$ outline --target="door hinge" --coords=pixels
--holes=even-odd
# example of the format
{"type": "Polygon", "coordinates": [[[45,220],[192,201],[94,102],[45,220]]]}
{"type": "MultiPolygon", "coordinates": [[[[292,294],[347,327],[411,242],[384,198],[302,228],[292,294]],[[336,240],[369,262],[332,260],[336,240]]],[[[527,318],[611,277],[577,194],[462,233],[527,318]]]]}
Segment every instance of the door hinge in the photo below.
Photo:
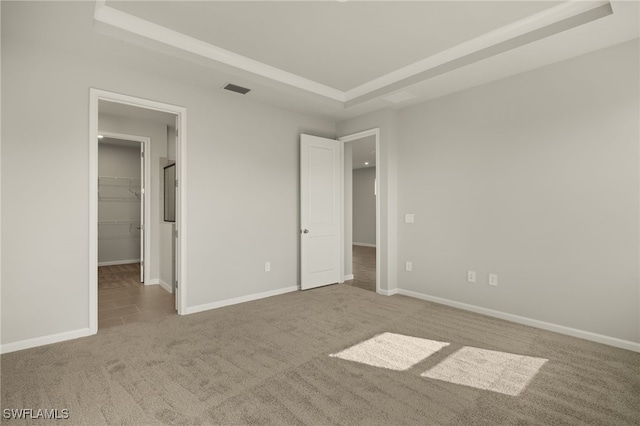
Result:
{"type": "Polygon", "coordinates": [[[179,185],[179,182],[177,178],[175,181],[175,183],[176,189],[179,185]]]}
{"type": "Polygon", "coordinates": [[[144,158],[145,156],[144,152],[142,150],[141,155],[141,157],[144,158]]]}
{"type": "Polygon", "coordinates": [[[143,266],[144,266],[144,261],[140,261],[140,265],[143,266]]]}

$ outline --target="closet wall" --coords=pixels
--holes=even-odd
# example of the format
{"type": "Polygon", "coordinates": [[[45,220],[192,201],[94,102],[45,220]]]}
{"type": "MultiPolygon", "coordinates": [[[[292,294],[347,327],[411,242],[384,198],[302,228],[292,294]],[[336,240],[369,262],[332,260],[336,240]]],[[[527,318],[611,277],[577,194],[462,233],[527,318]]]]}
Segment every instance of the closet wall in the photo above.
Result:
{"type": "Polygon", "coordinates": [[[136,263],[140,261],[140,238],[141,186],[140,147],[138,142],[125,145],[102,142],[99,144],[98,219],[98,260],[99,266],[130,263],[136,263]]]}

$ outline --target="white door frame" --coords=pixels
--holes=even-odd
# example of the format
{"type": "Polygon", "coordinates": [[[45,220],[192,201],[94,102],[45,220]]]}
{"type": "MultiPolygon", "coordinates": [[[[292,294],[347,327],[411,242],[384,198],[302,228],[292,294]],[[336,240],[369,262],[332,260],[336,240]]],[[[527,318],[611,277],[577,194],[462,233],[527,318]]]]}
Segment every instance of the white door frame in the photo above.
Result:
{"type": "Polygon", "coordinates": [[[90,88],[89,123],[89,301],[89,328],[91,334],[96,334],[98,330],[98,295],[97,282],[98,256],[97,233],[98,179],[98,117],[100,100],[119,103],[131,106],[171,113],[178,116],[178,122],[176,146],[176,175],[179,183],[176,196],[176,227],[178,234],[178,244],[176,248],[176,254],[178,269],[176,273],[178,285],[176,296],[178,303],[178,315],[186,314],[186,292],[187,284],[186,257],[187,214],[186,203],[186,190],[187,186],[186,173],[187,123],[186,108],[164,103],[94,88],[90,88]]]}
{"type": "Polygon", "coordinates": [[[350,142],[370,136],[375,136],[376,152],[376,211],[376,293],[381,294],[380,287],[380,270],[381,248],[381,217],[380,213],[381,209],[380,176],[380,132],[379,128],[375,128],[368,130],[348,135],[338,138],[341,143],[341,238],[341,277],[345,276],[345,254],[344,250],[345,226],[345,219],[344,186],[345,182],[344,175],[344,144],[350,142]]]}
{"type": "Polygon", "coordinates": [[[151,181],[150,166],[150,147],[151,139],[148,137],[104,131],[99,129],[98,134],[108,138],[121,140],[138,142],[143,145],[145,154],[144,159],[144,173],[143,180],[144,196],[141,202],[144,203],[144,240],[140,243],[144,245],[144,259],[140,259],[144,262],[144,281],[145,285],[150,284],[149,269],[147,267],[150,263],[148,259],[150,255],[151,239],[151,217],[150,213],[151,199],[151,191],[148,190],[151,181]]]}

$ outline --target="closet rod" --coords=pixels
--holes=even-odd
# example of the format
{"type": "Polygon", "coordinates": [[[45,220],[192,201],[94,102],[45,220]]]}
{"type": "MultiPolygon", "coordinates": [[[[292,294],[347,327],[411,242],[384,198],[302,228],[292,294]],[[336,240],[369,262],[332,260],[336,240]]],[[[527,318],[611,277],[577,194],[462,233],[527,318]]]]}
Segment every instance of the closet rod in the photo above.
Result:
{"type": "Polygon", "coordinates": [[[109,225],[128,224],[132,224],[141,223],[141,221],[139,220],[113,220],[111,221],[100,221],[99,220],[98,225],[109,225]]]}

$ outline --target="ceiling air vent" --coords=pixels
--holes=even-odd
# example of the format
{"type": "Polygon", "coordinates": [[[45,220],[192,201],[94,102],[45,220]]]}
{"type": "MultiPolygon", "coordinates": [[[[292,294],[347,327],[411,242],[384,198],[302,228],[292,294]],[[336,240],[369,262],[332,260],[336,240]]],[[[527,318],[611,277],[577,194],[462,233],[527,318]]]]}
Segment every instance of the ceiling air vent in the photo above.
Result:
{"type": "Polygon", "coordinates": [[[252,89],[250,89],[229,83],[223,87],[223,89],[242,94],[246,94],[252,89]]]}
{"type": "Polygon", "coordinates": [[[415,98],[415,96],[409,93],[404,91],[400,91],[387,96],[383,98],[385,100],[392,103],[397,104],[410,100],[415,98]]]}

